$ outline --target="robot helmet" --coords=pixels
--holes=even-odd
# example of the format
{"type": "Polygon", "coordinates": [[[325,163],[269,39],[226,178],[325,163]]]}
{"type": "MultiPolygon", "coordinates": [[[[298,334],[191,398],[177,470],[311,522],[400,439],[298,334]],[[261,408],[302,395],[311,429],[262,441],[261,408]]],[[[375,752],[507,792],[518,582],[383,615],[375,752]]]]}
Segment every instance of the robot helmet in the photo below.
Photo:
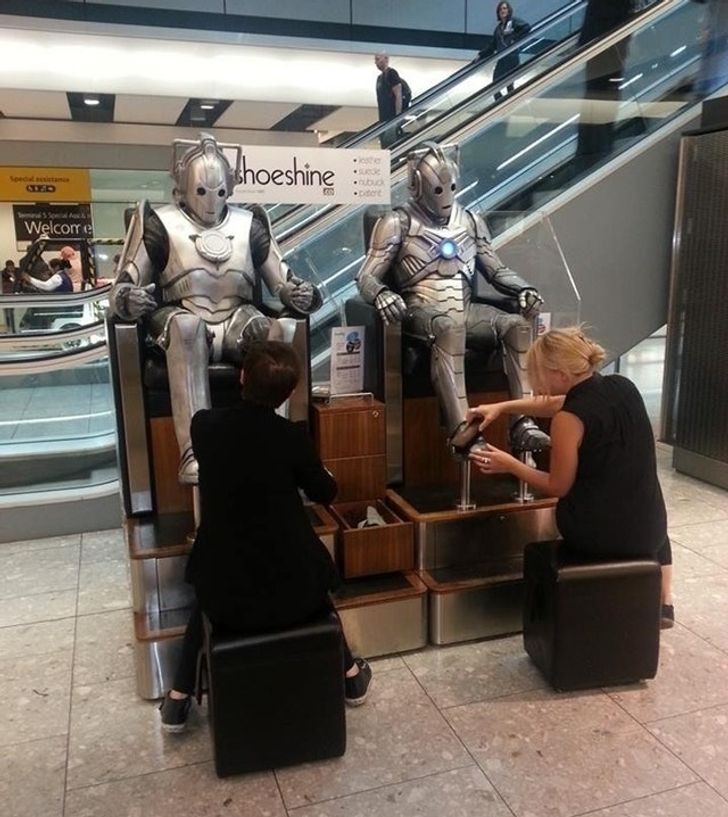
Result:
{"type": "Polygon", "coordinates": [[[227,199],[232,195],[234,187],[239,178],[239,168],[234,171],[222,149],[213,136],[201,134],[199,141],[177,140],[173,143],[173,167],[171,175],[175,181],[175,198],[179,206],[197,221],[208,227],[216,225],[220,222],[225,211],[227,199]],[[181,146],[188,147],[180,157],[179,150],[181,146]]]}
{"type": "Polygon", "coordinates": [[[456,146],[440,146],[432,142],[427,142],[425,149],[412,152],[408,158],[408,173],[410,193],[415,202],[438,222],[443,224],[449,221],[453,206],[458,185],[459,173],[456,146]]]}

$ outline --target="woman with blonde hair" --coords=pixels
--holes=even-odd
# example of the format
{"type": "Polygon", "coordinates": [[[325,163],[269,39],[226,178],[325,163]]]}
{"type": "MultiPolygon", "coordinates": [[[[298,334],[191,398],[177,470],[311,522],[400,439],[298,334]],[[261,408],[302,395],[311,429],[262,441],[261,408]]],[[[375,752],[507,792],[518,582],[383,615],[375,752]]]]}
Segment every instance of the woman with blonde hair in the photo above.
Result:
{"type": "Polygon", "coordinates": [[[468,420],[479,419],[481,432],[502,413],[551,418],[551,452],[549,472],[539,470],[490,445],[473,452],[470,457],[482,473],[509,473],[524,480],[543,495],[559,497],[555,520],[568,549],[603,557],[655,557],[662,566],[662,627],[671,627],[675,621],[671,595],[672,562],[664,501],[657,476],[654,436],[642,397],[632,382],[619,374],[604,376],[597,371],[606,356],[603,348],[577,327],[550,330],[535,340],[528,353],[527,366],[536,397],[477,406],[468,412],[468,420]]]}

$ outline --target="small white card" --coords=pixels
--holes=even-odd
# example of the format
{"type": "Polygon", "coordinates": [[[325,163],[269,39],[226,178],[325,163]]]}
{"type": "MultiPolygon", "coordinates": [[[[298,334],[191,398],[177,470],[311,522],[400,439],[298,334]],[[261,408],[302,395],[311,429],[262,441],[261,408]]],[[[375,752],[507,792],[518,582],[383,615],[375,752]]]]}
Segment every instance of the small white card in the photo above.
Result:
{"type": "Polygon", "coordinates": [[[364,353],[365,327],[359,326],[347,326],[332,328],[331,355],[331,378],[330,395],[357,393],[363,391],[364,367],[364,353]]]}
{"type": "Polygon", "coordinates": [[[542,312],[538,314],[536,325],[536,331],[538,336],[542,335],[551,329],[551,318],[552,316],[550,312],[542,312]]]}

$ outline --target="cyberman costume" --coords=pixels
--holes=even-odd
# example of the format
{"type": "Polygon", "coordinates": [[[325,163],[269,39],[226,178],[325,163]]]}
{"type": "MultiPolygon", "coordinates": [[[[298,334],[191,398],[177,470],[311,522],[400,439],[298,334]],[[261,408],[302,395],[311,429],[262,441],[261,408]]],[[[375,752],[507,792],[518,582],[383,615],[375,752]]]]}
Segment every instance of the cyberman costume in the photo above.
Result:
{"type": "Polygon", "coordinates": [[[175,181],[175,203],[152,209],[147,201],[140,202],[129,226],[110,299],[112,312],[123,320],[137,321],[147,317],[148,336],[166,352],[172,410],[180,452],[179,481],[195,485],[198,471],[190,440],[190,420],[198,410],[211,407],[207,366],[209,360],[224,360],[241,366],[246,349],[252,341],[285,338],[281,323],[262,314],[252,302],[259,274],[271,293],[295,313],[308,314],[321,306],[321,295],[313,285],[294,277],[283,260],[264,211],[226,205],[240,176],[241,147],[218,144],[212,136],[202,134],[199,141],[174,140],[172,176],[175,181]],[[234,171],[221,149],[235,148],[237,159],[234,171]]]}
{"type": "MultiPolygon", "coordinates": [[[[458,180],[457,149],[429,143],[426,148],[409,154],[408,163],[410,199],[405,205],[386,214],[376,222],[371,235],[367,255],[356,279],[362,299],[374,305],[385,322],[403,321],[404,332],[428,343],[431,349],[431,380],[438,396],[447,433],[455,453],[464,454],[478,434],[463,425],[468,407],[464,373],[464,354],[466,346],[477,351],[500,346],[512,398],[516,399],[529,391],[523,359],[531,341],[531,327],[526,318],[534,315],[542,300],[537,291],[513,271],[504,266],[490,246],[486,226],[478,215],[461,207],[455,199],[458,180]],[[475,274],[481,273],[497,292],[517,299],[522,315],[508,313],[490,305],[472,302],[475,274]]],[[[511,445],[521,451],[540,450],[548,445],[548,437],[528,418],[520,417],[511,428],[511,445]]]]}

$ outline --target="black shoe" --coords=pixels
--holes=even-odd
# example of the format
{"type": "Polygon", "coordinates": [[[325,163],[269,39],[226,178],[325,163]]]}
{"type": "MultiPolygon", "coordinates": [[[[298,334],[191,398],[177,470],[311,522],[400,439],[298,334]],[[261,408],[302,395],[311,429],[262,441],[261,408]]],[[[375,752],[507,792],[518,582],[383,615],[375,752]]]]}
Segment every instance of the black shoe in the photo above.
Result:
{"type": "Polygon", "coordinates": [[[675,622],[674,613],[674,606],[672,605],[662,604],[661,611],[660,629],[668,629],[673,627],[675,622]]]}
{"type": "Polygon", "coordinates": [[[352,677],[345,677],[345,702],[351,706],[358,706],[364,703],[367,697],[372,677],[372,672],[368,662],[359,656],[355,661],[359,668],[358,674],[352,677]]]}
{"type": "Polygon", "coordinates": [[[449,438],[449,443],[455,455],[465,459],[472,447],[477,443],[481,445],[485,444],[479,430],[480,421],[476,419],[470,422],[466,421],[461,422],[449,438]]]}
{"type": "Polygon", "coordinates": [[[172,699],[168,692],[159,707],[161,715],[161,725],[163,730],[167,732],[174,733],[182,732],[186,727],[187,720],[191,704],[191,697],[189,696],[183,699],[172,699]]]}
{"type": "Polygon", "coordinates": [[[509,435],[510,446],[513,452],[538,452],[550,448],[551,442],[549,435],[539,428],[532,418],[522,416],[511,427],[509,435]]]}

